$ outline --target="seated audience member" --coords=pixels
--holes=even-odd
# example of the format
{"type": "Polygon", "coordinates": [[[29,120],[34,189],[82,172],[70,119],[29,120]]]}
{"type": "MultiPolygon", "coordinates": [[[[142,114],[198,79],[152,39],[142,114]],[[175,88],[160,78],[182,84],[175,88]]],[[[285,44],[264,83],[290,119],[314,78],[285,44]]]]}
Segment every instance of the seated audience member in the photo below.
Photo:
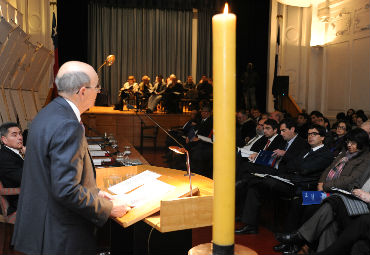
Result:
{"type": "Polygon", "coordinates": [[[330,151],[332,152],[334,157],[336,157],[343,149],[346,145],[346,137],[347,133],[351,130],[351,125],[347,122],[343,120],[344,121],[340,121],[337,123],[335,133],[334,133],[332,142],[329,146],[330,151]]]}
{"type": "Polygon", "coordinates": [[[163,93],[163,97],[165,108],[167,113],[181,113],[182,109],[180,110],[179,106],[178,101],[182,98],[184,90],[182,85],[180,81],[178,80],[177,79],[176,75],[172,74],[171,74],[168,81],[167,88],[164,94],[163,93]]]}
{"type": "MultiPolygon", "coordinates": [[[[331,241],[331,245],[329,245],[323,250],[316,253],[311,253],[314,255],[361,255],[370,254],[369,241],[370,243],[370,216],[368,213],[357,216],[351,217],[348,214],[344,204],[339,202],[336,209],[332,208],[332,210],[337,212],[332,216],[337,221],[339,226],[341,226],[341,230],[337,238],[331,241]]],[[[359,199],[369,208],[370,206],[370,184],[368,179],[361,189],[354,189],[351,193],[359,199]]],[[[302,237],[298,237],[298,242],[305,242],[302,237]]],[[[331,212],[325,213],[330,215],[333,213],[331,212]]],[[[337,233],[334,233],[333,237],[335,237],[337,233]]],[[[324,230],[324,232],[328,232],[328,230],[324,230]]]]}
{"type": "Polygon", "coordinates": [[[312,111],[310,114],[311,125],[312,124],[318,124],[317,122],[319,117],[321,117],[323,120],[324,116],[321,112],[317,111],[312,111]]]}
{"type": "Polygon", "coordinates": [[[190,90],[194,90],[196,86],[195,85],[193,79],[193,77],[192,76],[188,76],[186,81],[187,82],[183,83],[183,86],[186,92],[189,92],[190,90]]]}
{"type": "Polygon", "coordinates": [[[209,82],[207,77],[206,75],[202,75],[202,77],[198,84],[197,84],[196,88],[199,100],[205,99],[208,100],[212,98],[213,87],[212,86],[209,82]]]}
{"type": "MultiPolygon", "coordinates": [[[[321,175],[317,188],[318,191],[333,192],[332,188],[336,188],[351,192],[355,188],[363,187],[369,178],[370,174],[369,169],[370,158],[369,149],[369,138],[364,130],[357,128],[348,132],[347,145],[347,149],[341,152],[333,162],[321,175]]],[[[318,211],[295,232],[288,234],[277,234],[277,240],[283,243],[293,245],[302,245],[301,241],[305,240],[308,244],[312,244],[318,241],[317,251],[322,251],[334,242],[338,230],[333,213],[339,213],[338,204],[348,199],[341,195],[337,196],[332,195],[323,201],[318,211]]],[[[297,247],[289,246],[294,253],[298,251],[297,247]]],[[[353,204],[354,207],[358,207],[353,204]]]]}
{"type": "Polygon", "coordinates": [[[254,144],[260,139],[264,137],[264,132],[263,128],[264,126],[264,122],[268,119],[260,119],[255,129],[256,135],[247,142],[244,147],[240,148],[242,158],[243,157],[247,157],[248,159],[249,155],[250,155],[256,152],[257,148],[253,147],[254,144]],[[256,151],[252,151],[252,146],[253,148],[256,151]]]}
{"type": "Polygon", "coordinates": [[[279,111],[273,111],[275,112],[270,113],[269,117],[270,119],[274,119],[277,123],[281,123],[280,122],[284,117],[283,113],[279,111]]]}
{"type": "Polygon", "coordinates": [[[258,121],[262,118],[260,110],[256,108],[252,108],[251,111],[251,116],[253,120],[257,123],[258,123],[258,121]]]}
{"type": "Polygon", "coordinates": [[[361,128],[366,131],[370,138],[370,120],[367,121],[361,124],[361,128]]]}
{"type": "Polygon", "coordinates": [[[146,108],[147,102],[150,96],[153,91],[153,86],[150,82],[150,80],[149,76],[145,75],[142,78],[142,80],[139,85],[139,89],[137,90],[135,94],[136,96],[136,105],[138,109],[142,109],[146,108]]]}
{"type": "MultiPolygon", "coordinates": [[[[244,224],[241,228],[234,230],[238,234],[254,234],[258,232],[258,226],[259,210],[264,199],[269,196],[270,197],[283,195],[284,196],[293,197],[298,194],[303,189],[309,188],[311,182],[316,184],[321,172],[332,162],[332,155],[323,144],[325,130],[320,126],[316,125],[312,125],[308,132],[308,142],[311,149],[302,144],[303,139],[296,135],[294,128],[288,129],[289,124],[282,123],[283,133],[286,140],[294,134],[295,139],[282,158],[281,162],[286,163],[279,165],[275,171],[270,171],[270,174],[289,179],[295,184],[294,186],[273,178],[268,177],[264,178],[256,177],[251,178],[248,182],[248,186],[241,219],[244,224]],[[295,142],[296,146],[299,140],[298,148],[292,147],[295,142]]],[[[290,210],[288,221],[296,221],[300,214],[298,209],[293,208],[296,210],[290,210]]],[[[282,153],[278,151],[276,153],[282,153]]]]}
{"type": "Polygon", "coordinates": [[[187,80],[183,85],[185,92],[184,97],[189,100],[189,108],[190,110],[198,108],[197,99],[198,101],[198,96],[196,88],[196,85],[194,84],[193,77],[188,75],[187,80]]]}
{"type": "Polygon", "coordinates": [[[135,77],[130,75],[128,78],[127,82],[124,83],[120,89],[119,95],[120,99],[119,103],[115,105],[115,110],[123,110],[123,103],[132,96],[134,95],[134,91],[135,87],[137,90],[138,86],[138,85],[135,81],[135,77]]]}
{"type": "MultiPolygon", "coordinates": [[[[22,133],[19,127],[16,123],[12,123],[8,122],[1,125],[0,128],[1,141],[0,158],[0,180],[5,188],[16,188],[20,187],[21,183],[23,164],[23,156],[27,150],[23,145],[23,138],[22,133]]],[[[7,214],[9,215],[16,211],[17,207],[18,199],[18,195],[8,195],[7,198],[9,205],[7,214]]]]}
{"type": "Polygon", "coordinates": [[[259,121],[259,125],[263,123],[263,128],[264,136],[255,141],[250,148],[251,153],[247,153],[249,156],[245,159],[241,159],[239,154],[236,159],[237,163],[236,174],[237,181],[244,179],[249,179],[249,174],[252,168],[254,173],[255,172],[261,173],[267,170],[264,166],[259,165],[252,163],[255,159],[261,150],[274,151],[277,149],[283,149],[285,145],[285,142],[283,138],[278,132],[279,126],[277,122],[272,119],[268,119],[263,121],[263,119],[259,121]]]}
{"type": "Polygon", "coordinates": [[[357,114],[356,122],[356,126],[359,127],[361,127],[361,124],[367,121],[368,119],[366,115],[364,114],[357,114]]]}
{"type": "Polygon", "coordinates": [[[284,139],[283,138],[279,133],[279,125],[276,121],[272,119],[269,119],[264,122],[264,139],[260,139],[253,145],[251,149],[252,151],[256,151],[256,153],[252,154],[249,158],[252,162],[256,157],[257,155],[260,150],[264,150],[273,151],[277,149],[281,149],[284,143],[284,139]]]}
{"type": "Polygon", "coordinates": [[[239,132],[239,138],[241,138],[237,140],[237,147],[242,147],[252,138],[256,135],[256,130],[255,132],[256,127],[256,123],[247,115],[245,110],[239,110],[236,115],[237,123],[237,135],[239,132]]]}
{"type": "Polygon", "coordinates": [[[159,103],[163,96],[163,93],[165,93],[167,87],[163,80],[163,76],[162,75],[158,75],[156,78],[156,82],[155,82],[150,96],[148,100],[148,104],[147,113],[153,113],[155,110],[158,103],[159,103]]]}
{"type": "Polygon", "coordinates": [[[187,138],[187,143],[186,147],[189,151],[191,167],[193,171],[199,174],[203,175],[212,179],[213,144],[202,140],[201,136],[213,139],[213,120],[211,106],[204,104],[200,110],[201,116],[201,120],[199,124],[194,128],[197,129],[196,136],[190,139],[187,138]]]}
{"type": "Polygon", "coordinates": [[[355,110],[351,108],[352,109],[348,109],[346,115],[346,119],[352,126],[352,116],[355,112],[355,110]]]}
{"type": "Polygon", "coordinates": [[[299,113],[297,119],[297,131],[298,135],[305,139],[307,139],[307,133],[309,125],[308,120],[308,115],[305,113],[299,113]]]}
{"type": "MultiPolygon", "coordinates": [[[[183,145],[187,144],[186,143],[186,138],[190,139],[189,138],[190,132],[195,135],[195,134],[198,130],[199,125],[201,121],[201,119],[200,112],[195,109],[191,111],[190,118],[184,125],[183,127],[176,129],[171,129],[169,132],[175,139],[183,145]]],[[[178,144],[169,137],[167,137],[166,140],[166,147],[168,147],[172,145],[178,146],[178,144]]]]}

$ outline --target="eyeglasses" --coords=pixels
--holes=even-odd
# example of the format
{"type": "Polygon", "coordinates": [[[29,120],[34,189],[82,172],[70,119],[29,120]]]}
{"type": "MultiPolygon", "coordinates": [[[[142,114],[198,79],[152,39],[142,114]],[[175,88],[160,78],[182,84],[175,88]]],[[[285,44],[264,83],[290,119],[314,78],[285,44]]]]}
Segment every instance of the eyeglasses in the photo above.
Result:
{"type": "Polygon", "coordinates": [[[337,126],[337,130],[338,129],[346,130],[346,127],[344,126],[337,126]]]}
{"type": "Polygon", "coordinates": [[[312,132],[307,134],[309,135],[307,136],[316,136],[320,134],[317,132],[312,132]]]}
{"type": "Polygon", "coordinates": [[[96,84],[98,85],[95,87],[84,87],[88,89],[89,88],[94,88],[98,94],[101,90],[101,88],[100,84],[96,84]]]}

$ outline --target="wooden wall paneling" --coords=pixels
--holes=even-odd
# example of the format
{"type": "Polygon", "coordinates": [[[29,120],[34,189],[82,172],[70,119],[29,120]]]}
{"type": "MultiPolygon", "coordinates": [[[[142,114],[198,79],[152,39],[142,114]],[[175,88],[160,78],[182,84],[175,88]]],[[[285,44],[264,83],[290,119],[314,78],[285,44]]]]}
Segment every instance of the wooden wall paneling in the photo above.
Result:
{"type": "Polygon", "coordinates": [[[36,106],[37,112],[41,110],[43,108],[43,104],[42,106],[40,99],[39,101],[39,92],[37,91],[33,91],[33,98],[36,106]]]}
{"type": "Polygon", "coordinates": [[[27,71],[29,70],[31,63],[33,55],[36,49],[36,46],[34,45],[29,41],[25,41],[24,43],[25,43],[27,47],[27,51],[23,59],[19,65],[18,70],[15,76],[12,80],[11,85],[12,88],[17,88],[21,86],[27,71]]]}
{"type": "Polygon", "coordinates": [[[0,17],[0,53],[7,40],[8,36],[8,35],[12,29],[12,28],[11,24],[6,21],[4,17],[0,17]]]}
{"type": "MultiPolygon", "coordinates": [[[[134,112],[126,113],[113,113],[113,110],[107,110],[106,114],[84,113],[81,118],[86,125],[96,130],[103,135],[105,131],[107,134],[112,133],[118,139],[124,138],[133,145],[137,147],[140,145],[140,120],[142,119],[146,125],[153,126],[155,125],[142,113],[138,113],[138,117],[134,112]]],[[[151,117],[160,124],[163,128],[167,129],[174,127],[183,126],[189,119],[191,115],[183,114],[152,114],[151,117]]],[[[160,128],[159,130],[157,140],[157,147],[164,147],[167,135],[160,128]]],[[[152,141],[144,141],[144,147],[148,146],[152,147],[153,145],[152,141]]],[[[93,132],[88,131],[86,135],[94,135],[93,132]]],[[[111,109],[110,107],[106,107],[107,109],[111,109]]]]}
{"type": "Polygon", "coordinates": [[[10,4],[8,4],[8,20],[13,22],[15,23],[16,10],[15,7],[14,7],[10,4]]]}
{"type": "Polygon", "coordinates": [[[13,103],[13,106],[16,112],[16,114],[18,117],[19,122],[22,129],[23,130],[27,129],[28,124],[27,113],[26,115],[25,105],[20,90],[17,90],[9,89],[11,99],[13,103]]]}
{"type": "Polygon", "coordinates": [[[19,86],[23,89],[28,90],[32,90],[35,84],[33,83],[36,79],[37,78],[39,73],[43,66],[43,65],[46,61],[49,54],[48,50],[44,50],[46,49],[44,47],[40,47],[38,46],[34,54],[29,68],[26,73],[23,81],[19,86]]]}
{"type": "Polygon", "coordinates": [[[1,16],[5,17],[6,20],[7,18],[7,10],[8,4],[7,6],[7,1],[3,0],[0,0],[0,5],[2,13],[1,14],[0,12],[1,16]]]}
{"type": "Polygon", "coordinates": [[[9,89],[4,89],[4,97],[8,107],[10,119],[9,121],[16,122],[17,122],[17,113],[16,111],[14,102],[11,95],[11,90],[9,89]]]}
{"type": "Polygon", "coordinates": [[[15,50],[16,43],[18,39],[19,39],[21,35],[20,30],[21,29],[17,28],[11,32],[8,37],[8,39],[1,52],[0,57],[0,64],[1,62],[0,71],[0,84],[4,84],[5,74],[7,74],[8,73],[10,68],[8,64],[11,58],[13,50],[15,50]]]}
{"type": "Polygon", "coordinates": [[[47,52],[46,57],[46,59],[43,64],[42,67],[35,78],[33,82],[33,87],[31,88],[35,91],[39,91],[39,89],[41,85],[42,80],[46,75],[50,68],[53,63],[54,57],[54,53],[46,48],[42,46],[42,50],[47,52]]]}
{"type": "Polygon", "coordinates": [[[129,143],[134,144],[134,128],[132,128],[137,117],[136,116],[132,117],[131,115],[119,115],[119,118],[118,116],[116,121],[117,127],[117,136],[120,137],[125,137],[129,143]]]}
{"type": "Polygon", "coordinates": [[[23,102],[24,102],[26,115],[27,122],[31,122],[36,115],[38,111],[37,110],[33,94],[33,91],[21,90],[19,90],[20,96],[21,97],[23,102]]]}
{"type": "Polygon", "coordinates": [[[335,116],[338,112],[343,111],[343,108],[347,108],[349,104],[349,96],[350,90],[349,86],[350,82],[350,75],[349,75],[350,65],[349,56],[350,52],[349,43],[348,41],[343,41],[345,42],[334,44],[328,45],[326,48],[326,68],[325,66],[326,74],[326,109],[325,113],[329,116],[335,116]]]}
{"type": "Polygon", "coordinates": [[[12,80],[15,76],[19,68],[19,64],[21,63],[24,58],[27,51],[27,46],[24,42],[28,37],[29,36],[25,33],[18,27],[16,31],[20,33],[20,35],[18,39],[15,43],[16,44],[11,54],[9,55],[11,56],[7,64],[8,66],[6,73],[4,71],[4,87],[7,88],[11,88],[12,84],[12,80]]]}
{"type": "Polygon", "coordinates": [[[9,122],[10,120],[10,116],[8,107],[5,96],[5,93],[3,89],[0,89],[0,113],[2,120],[3,124],[5,122],[9,122]]]}
{"type": "Polygon", "coordinates": [[[353,40],[352,53],[352,65],[350,78],[351,80],[351,87],[349,95],[349,104],[351,108],[358,109],[362,109],[368,114],[370,114],[370,64],[370,37],[364,37],[353,40]]]}

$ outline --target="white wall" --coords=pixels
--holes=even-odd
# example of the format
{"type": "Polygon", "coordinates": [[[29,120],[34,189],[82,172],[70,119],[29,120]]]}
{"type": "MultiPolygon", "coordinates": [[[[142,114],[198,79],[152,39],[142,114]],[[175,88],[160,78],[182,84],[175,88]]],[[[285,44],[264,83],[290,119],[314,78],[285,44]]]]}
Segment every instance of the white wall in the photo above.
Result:
{"type": "MultiPolygon", "coordinates": [[[[279,4],[272,0],[272,11],[275,7],[276,13],[284,17],[280,19],[281,31],[281,41],[278,74],[290,76],[290,94],[301,108],[305,109],[309,112],[313,110],[319,110],[329,117],[334,117],[338,111],[345,111],[350,108],[363,109],[370,114],[370,55],[369,0],[337,0],[329,1],[307,8],[288,6],[279,4]],[[310,46],[310,40],[312,45],[321,41],[321,46],[310,46]]],[[[271,16],[271,27],[277,27],[276,16],[271,16]]],[[[267,109],[271,110],[273,105],[269,102],[267,109]]],[[[270,59],[269,68],[275,64],[270,59]]],[[[270,35],[276,38],[276,33],[270,35]]]]}

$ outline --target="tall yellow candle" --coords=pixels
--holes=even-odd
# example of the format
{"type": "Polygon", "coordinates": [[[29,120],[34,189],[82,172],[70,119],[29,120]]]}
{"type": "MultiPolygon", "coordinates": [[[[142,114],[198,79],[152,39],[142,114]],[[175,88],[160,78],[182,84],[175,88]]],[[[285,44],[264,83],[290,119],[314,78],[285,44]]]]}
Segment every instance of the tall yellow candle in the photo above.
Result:
{"type": "Polygon", "coordinates": [[[215,15],[212,19],[213,39],[213,80],[214,88],[213,92],[214,126],[213,168],[214,184],[213,225],[213,249],[221,247],[228,247],[233,249],[234,241],[235,205],[235,120],[236,76],[236,15],[228,13],[228,8],[226,3],[224,13],[215,15]]]}

